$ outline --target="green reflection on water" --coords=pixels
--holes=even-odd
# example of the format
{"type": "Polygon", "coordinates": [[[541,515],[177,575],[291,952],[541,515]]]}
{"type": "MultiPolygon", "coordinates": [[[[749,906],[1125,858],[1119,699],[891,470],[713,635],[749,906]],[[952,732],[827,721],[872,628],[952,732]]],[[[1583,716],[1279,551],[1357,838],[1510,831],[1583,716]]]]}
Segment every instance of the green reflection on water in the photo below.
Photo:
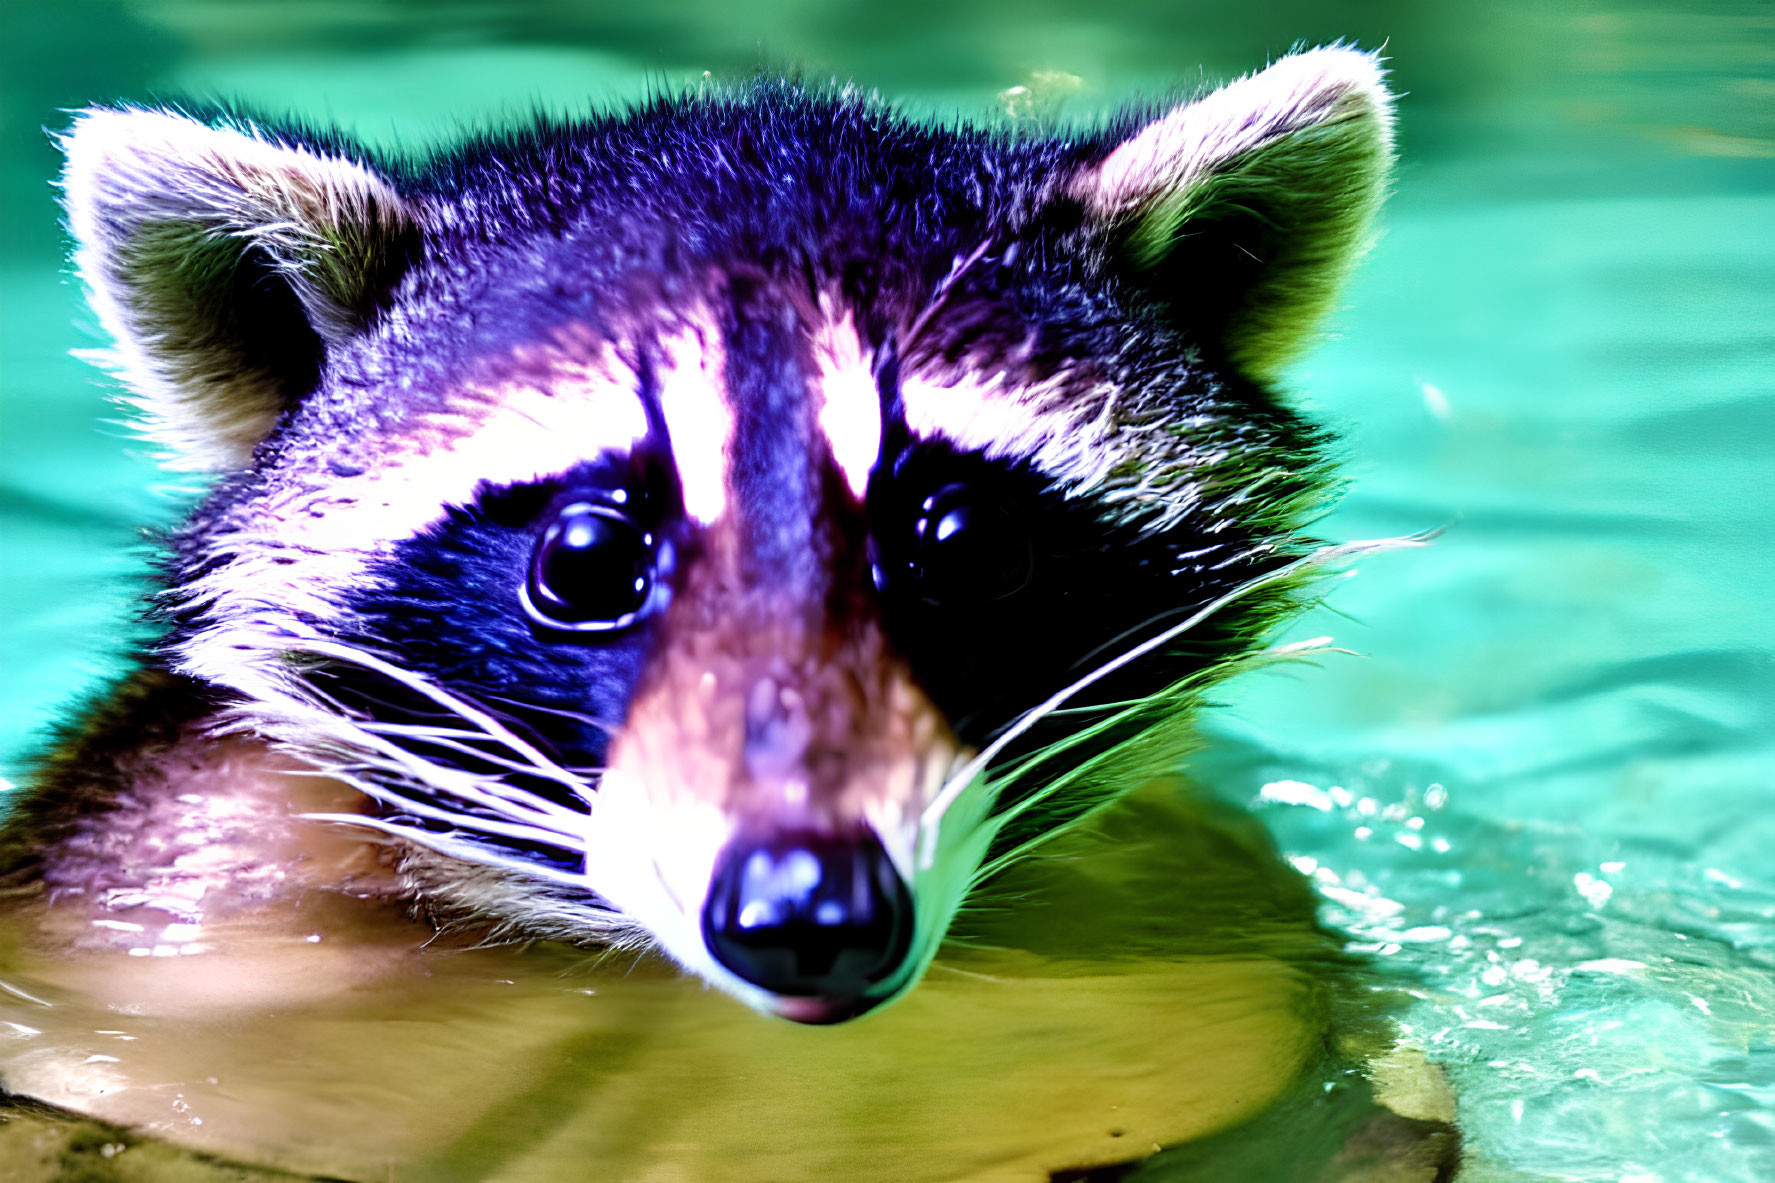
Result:
{"type": "MultiPolygon", "coordinates": [[[[901,1004],[836,1029],[771,1022],[653,961],[598,960],[564,949],[414,949],[409,925],[379,906],[318,898],[290,923],[206,922],[188,937],[203,950],[135,958],[121,950],[41,949],[41,938],[15,931],[0,969],[33,1033],[0,1062],[10,1089],[228,1156],[349,1178],[570,1178],[577,1164],[598,1162],[602,1177],[755,1180],[1041,1178],[1055,1170],[1115,1164],[1235,1127],[1279,1101],[1318,1130],[1312,1152],[1328,1155],[1376,1110],[1350,1065],[1384,1043],[1376,1023],[1388,997],[1369,991],[1315,920],[1313,895],[1251,819],[1179,785],[1157,785],[1002,877],[970,904],[928,980],[901,1004]]],[[[1161,1178],[1216,1179],[1229,1163],[1268,1160],[1270,1138],[1227,1135],[1162,1168],[1161,1178]]],[[[0,1135],[0,1165],[20,1145],[0,1135]]]]}

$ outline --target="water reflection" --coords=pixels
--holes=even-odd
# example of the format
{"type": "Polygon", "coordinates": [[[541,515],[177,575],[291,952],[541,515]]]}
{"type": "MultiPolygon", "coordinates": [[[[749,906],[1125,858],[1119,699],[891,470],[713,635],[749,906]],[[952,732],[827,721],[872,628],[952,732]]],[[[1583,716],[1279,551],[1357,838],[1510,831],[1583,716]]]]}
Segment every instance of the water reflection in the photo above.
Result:
{"type": "Polygon", "coordinates": [[[1160,1147],[1197,1144],[1155,1160],[1156,1178],[1260,1178],[1280,1120],[1318,1131],[1299,1145],[1332,1161],[1377,1114],[1356,1065],[1383,1047],[1381,1002],[1316,922],[1310,883],[1275,854],[1261,828],[1177,785],[1156,785],[1003,877],[966,909],[930,978],[902,1003],[845,1027],[814,1030],[765,1019],[650,960],[601,959],[558,947],[473,949],[421,942],[400,916],[358,900],[310,897],[302,925],[268,932],[247,921],[205,925],[203,952],[164,958],[56,946],[36,913],[15,914],[6,933],[0,1069],[10,1090],[229,1158],[357,1179],[577,1178],[595,1161],[600,1178],[763,1180],[1038,1178],[1143,1159],[1160,1147]],[[1221,1134],[1270,1112],[1249,1134],[1221,1134]]]}

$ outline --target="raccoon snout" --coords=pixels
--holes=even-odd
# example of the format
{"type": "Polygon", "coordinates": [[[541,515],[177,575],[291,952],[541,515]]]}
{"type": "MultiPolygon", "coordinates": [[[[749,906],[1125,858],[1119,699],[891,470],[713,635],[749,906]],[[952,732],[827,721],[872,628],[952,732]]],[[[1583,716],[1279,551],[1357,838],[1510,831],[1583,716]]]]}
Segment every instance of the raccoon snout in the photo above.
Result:
{"type": "Polygon", "coordinates": [[[914,923],[913,895],[876,836],[865,828],[845,837],[807,832],[735,837],[716,861],[702,918],[703,938],[712,957],[736,976],[779,997],[778,1013],[802,1023],[832,1023],[851,1018],[885,1000],[886,994],[870,994],[900,970],[910,949],[914,923]]]}

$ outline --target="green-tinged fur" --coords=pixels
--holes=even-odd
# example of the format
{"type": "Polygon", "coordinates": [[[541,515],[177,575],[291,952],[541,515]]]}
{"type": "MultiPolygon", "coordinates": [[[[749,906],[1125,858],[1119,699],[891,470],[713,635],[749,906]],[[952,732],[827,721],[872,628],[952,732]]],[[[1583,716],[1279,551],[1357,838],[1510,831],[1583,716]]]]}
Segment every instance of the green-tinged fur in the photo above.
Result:
{"type": "MultiPolygon", "coordinates": [[[[1204,177],[1160,193],[1138,210],[1126,241],[1131,259],[1148,270],[1166,270],[1167,261],[1191,259],[1192,238],[1228,243],[1244,257],[1223,260],[1251,277],[1227,318],[1221,345],[1229,361],[1254,379],[1271,381],[1305,350],[1364,249],[1375,216],[1386,195],[1393,156],[1389,121],[1367,92],[1354,91],[1341,100],[1334,116],[1281,136],[1256,150],[1233,157],[1204,177]]],[[[1213,297],[1224,300],[1227,293],[1217,286],[1213,297]]],[[[1191,282],[1187,274],[1178,275],[1180,285],[1191,282]]]]}
{"type": "MultiPolygon", "coordinates": [[[[976,881],[984,880],[1084,818],[1157,777],[1177,774],[1199,741],[1191,721],[1205,704],[1210,688],[1226,676],[1272,663],[1276,657],[1261,651],[1185,678],[1145,698],[1103,706],[1104,716],[1031,754],[996,776],[986,793],[996,802],[994,838],[976,881]],[[1032,794],[1019,796],[1018,781],[1081,747],[1092,753],[1032,794]]],[[[1311,576],[1301,575],[1285,580],[1284,585],[1245,608],[1259,622],[1268,624],[1296,612],[1296,595],[1311,576]]]]}

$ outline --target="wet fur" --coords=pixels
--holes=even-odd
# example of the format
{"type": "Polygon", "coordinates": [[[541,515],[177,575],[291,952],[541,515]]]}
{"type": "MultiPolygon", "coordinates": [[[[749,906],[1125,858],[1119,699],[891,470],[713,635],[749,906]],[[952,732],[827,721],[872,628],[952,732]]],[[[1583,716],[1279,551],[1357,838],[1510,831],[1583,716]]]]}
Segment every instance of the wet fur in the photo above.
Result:
{"type": "Polygon", "coordinates": [[[1277,399],[1273,376],[1306,342],[1366,237],[1390,164],[1390,104],[1374,58],[1339,47],[1296,56],[1197,102],[1127,111],[1100,128],[1051,136],[915,125],[872,98],[773,79],[652,100],[627,113],[481,136],[425,162],[382,159],[332,135],[228,112],[89,111],[67,138],[69,215],[94,307],[118,343],[100,359],[124,380],[172,466],[219,474],[162,554],[161,639],[130,681],[61,736],[0,835],[4,873],[19,891],[66,898],[55,871],[82,837],[110,825],[157,756],[189,736],[240,735],[358,792],[354,807],[320,814],[387,846],[403,893],[437,916],[476,916],[493,935],[634,944],[657,938],[683,962],[745,996],[696,957],[669,906],[641,892],[638,917],[593,876],[655,822],[672,833],[651,854],[668,896],[707,878],[707,824],[784,824],[764,734],[809,734],[779,753],[793,775],[819,756],[811,809],[820,824],[873,826],[908,877],[930,876],[934,933],[897,991],[915,979],[969,885],[1172,760],[1202,688],[1239,667],[1334,558],[1302,532],[1329,495],[1327,438],[1277,399]],[[673,534],[685,573],[659,618],[590,646],[542,636],[510,602],[546,508],[586,482],[622,482],[673,534]],[[1036,581],[991,605],[944,606],[871,586],[871,567],[930,490],[959,480],[1030,522],[1036,581]],[[868,471],[829,426],[865,387],[880,393],[879,446],[868,471]],[[779,705],[694,707],[701,678],[732,667],[723,684],[787,686],[779,705]],[[721,488],[698,490],[691,465],[644,441],[696,434],[725,470],[721,488]]]}

